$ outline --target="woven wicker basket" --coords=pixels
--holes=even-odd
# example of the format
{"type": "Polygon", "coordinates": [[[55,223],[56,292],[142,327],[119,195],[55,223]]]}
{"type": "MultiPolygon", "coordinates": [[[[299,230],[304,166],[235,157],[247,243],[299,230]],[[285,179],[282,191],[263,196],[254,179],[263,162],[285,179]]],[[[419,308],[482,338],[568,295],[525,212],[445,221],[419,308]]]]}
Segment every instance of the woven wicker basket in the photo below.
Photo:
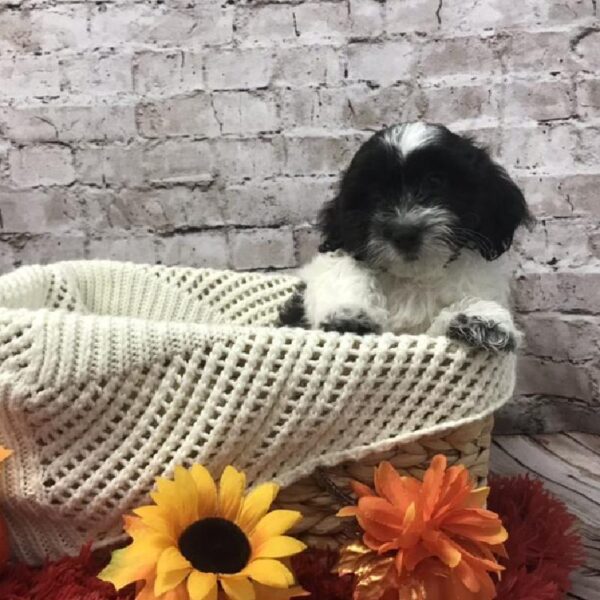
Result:
{"type": "Polygon", "coordinates": [[[358,535],[353,521],[343,520],[335,516],[339,508],[352,502],[349,492],[351,479],[372,486],[374,469],[381,461],[389,461],[400,473],[421,479],[433,456],[441,453],[447,456],[449,464],[461,464],[467,467],[472,479],[479,485],[484,485],[487,479],[493,417],[488,418],[459,428],[438,436],[428,436],[411,443],[401,445],[384,453],[373,454],[357,462],[346,462],[332,468],[318,470],[310,476],[298,481],[282,490],[277,499],[277,507],[301,511],[304,517],[293,533],[310,546],[318,548],[335,548],[358,535]]]}
{"type": "Polygon", "coordinates": [[[335,545],[347,534],[334,514],[345,503],[350,478],[371,483],[374,465],[385,459],[413,475],[421,476],[433,455],[441,451],[470,468],[474,479],[486,478],[491,422],[488,417],[509,399],[514,385],[514,356],[481,353],[440,336],[363,336],[277,327],[278,312],[299,284],[294,277],[91,261],[27,267],[0,278],[0,443],[16,451],[0,472],[0,509],[6,517],[17,558],[32,563],[76,552],[90,537],[107,546],[122,539],[121,515],[146,502],[156,476],[171,474],[177,465],[205,464],[217,474],[229,463],[246,472],[248,485],[272,479],[285,486],[278,503],[301,509],[305,517],[300,534],[313,545],[335,545]]]}

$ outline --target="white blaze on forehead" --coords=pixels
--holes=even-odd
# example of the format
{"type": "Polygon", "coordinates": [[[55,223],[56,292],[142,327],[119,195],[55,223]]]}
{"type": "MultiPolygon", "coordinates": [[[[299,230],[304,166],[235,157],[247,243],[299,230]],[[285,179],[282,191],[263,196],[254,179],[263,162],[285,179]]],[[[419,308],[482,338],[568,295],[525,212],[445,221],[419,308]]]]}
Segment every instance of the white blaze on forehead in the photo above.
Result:
{"type": "Polygon", "coordinates": [[[403,156],[407,156],[411,152],[430,143],[437,137],[438,131],[436,127],[432,125],[417,122],[394,127],[384,133],[384,139],[389,143],[397,147],[403,156]]]}

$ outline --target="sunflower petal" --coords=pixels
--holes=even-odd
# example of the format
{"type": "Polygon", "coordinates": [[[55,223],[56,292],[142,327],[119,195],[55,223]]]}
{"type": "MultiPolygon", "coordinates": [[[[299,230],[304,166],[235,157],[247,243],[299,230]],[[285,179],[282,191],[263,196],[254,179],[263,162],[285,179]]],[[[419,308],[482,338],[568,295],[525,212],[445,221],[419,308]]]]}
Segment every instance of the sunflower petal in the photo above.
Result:
{"type": "Polygon", "coordinates": [[[217,489],[215,481],[208,470],[203,466],[199,464],[194,464],[190,470],[191,475],[197,487],[199,500],[198,503],[198,518],[214,515],[217,503],[217,489]]]}
{"type": "Polygon", "coordinates": [[[238,471],[232,466],[227,466],[224,470],[221,477],[219,485],[219,514],[222,518],[233,521],[237,519],[241,504],[245,485],[245,474],[238,471]]]}
{"type": "Polygon", "coordinates": [[[181,582],[180,584],[163,595],[160,600],[189,600],[189,595],[187,591],[185,582],[181,582]]]}
{"type": "Polygon", "coordinates": [[[0,446],[0,463],[2,462],[13,454],[13,451],[2,446],[0,446]]]}
{"type": "Polygon", "coordinates": [[[255,589],[253,584],[249,581],[247,577],[221,577],[221,584],[226,595],[232,600],[255,600],[255,589]]]}
{"type": "Polygon", "coordinates": [[[180,510],[177,516],[180,524],[183,530],[188,525],[198,519],[198,505],[199,497],[197,488],[194,480],[189,470],[180,465],[176,465],[174,473],[174,482],[178,489],[180,510]]]}
{"type": "Polygon", "coordinates": [[[150,496],[156,505],[157,505],[167,514],[172,515],[179,514],[180,504],[180,499],[177,488],[174,482],[164,477],[156,477],[156,487],[150,494],[150,496]]]}
{"type": "Polygon", "coordinates": [[[278,536],[283,534],[296,524],[302,519],[301,513],[297,511],[287,510],[275,510],[264,516],[258,523],[251,536],[252,547],[258,547],[268,539],[272,537],[278,536]]]}
{"type": "Polygon", "coordinates": [[[217,576],[212,573],[206,573],[193,570],[190,574],[187,580],[187,589],[189,594],[190,600],[216,600],[218,591],[217,580],[217,576]]]}
{"type": "Polygon", "coordinates": [[[156,505],[136,507],[132,512],[141,518],[144,524],[156,532],[174,541],[176,538],[176,534],[173,522],[169,520],[162,508],[156,505]]]}
{"type": "Polygon", "coordinates": [[[132,545],[125,548],[117,550],[112,553],[110,563],[102,570],[98,576],[99,579],[113,584],[116,589],[119,590],[128,585],[134,582],[144,580],[151,572],[155,565],[155,561],[152,556],[144,561],[144,553],[140,552],[140,548],[132,545]]]}
{"type": "Polygon", "coordinates": [[[289,588],[276,588],[255,583],[256,596],[261,600],[288,600],[291,598],[296,598],[302,596],[308,596],[311,594],[299,586],[293,586],[289,588]]]}
{"type": "Polygon", "coordinates": [[[336,514],[336,516],[341,518],[354,517],[357,515],[358,509],[356,506],[348,506],[340,509],[336,514]]]}
{"type": "Polygon", "coordinates": [[[255,558],[282,558],[298,554],[306,549],[306,545],[298,540],[294,538],[286,536],[277,536],[266,540],[266,541],[257,548],[255,558]]]}
{"type": "Polygon", "coordinates": [[[176,547],[171,546],[163,551],[158,560],[156,567],[156,579],[154,587],[155,595],[159,596],[164,593],[169,591],[174,588],[185,579],[192,569],[191,564],[184,558],[176,547]]]}
{"type": "Polygon", "coordinates": [[[279,486],[274,483],[266,483],[258,486],[247,495],[243,502],[242,509],[238,520],[238,524],[243,531],[250,534],[260,520],[269,510],[273,501],[276,497],[279,491],[279,486]]]}
{"type": "Polygon", "coordinates": [[[294,577],[291,571],[279,561],[271,559],[260,559],[250,562],[241,573],[264,585],[280,588],[285,588],[294,584],[294,577]]]}

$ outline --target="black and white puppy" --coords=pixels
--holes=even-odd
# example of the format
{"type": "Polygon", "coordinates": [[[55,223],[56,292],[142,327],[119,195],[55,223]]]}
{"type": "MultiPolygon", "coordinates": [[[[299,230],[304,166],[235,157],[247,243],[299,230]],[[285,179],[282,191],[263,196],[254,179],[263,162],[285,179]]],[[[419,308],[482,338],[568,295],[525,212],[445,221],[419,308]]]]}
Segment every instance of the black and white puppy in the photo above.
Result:
{"type": "Polygon", "coordinates": [[[510,248],[516,228],[532,221],[524,197],[504,169],[491,160],[487,152],[468,139],[455,134],[440,124],[411,123],[394,126],[377,133],[361,146],[342,178],[337,196],[322,208],[319,224],[324,241],[317,256],[299,272],[303,284],[281,312],[281,323],[287,325],[365,334],[386,331],[415,334],[446,335],[471,345],[494,351],[509,351],[515,348],[519,337],[509,310],[509,271],[502,256],[510,248]]]}

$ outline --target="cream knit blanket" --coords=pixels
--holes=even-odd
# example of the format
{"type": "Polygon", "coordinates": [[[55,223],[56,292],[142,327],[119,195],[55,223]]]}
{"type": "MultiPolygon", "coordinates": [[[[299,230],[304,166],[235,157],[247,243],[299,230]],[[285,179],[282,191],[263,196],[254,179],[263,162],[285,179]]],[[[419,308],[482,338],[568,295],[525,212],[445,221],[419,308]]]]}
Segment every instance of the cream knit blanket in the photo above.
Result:
{"type": "Polygon", "coordinates": [[[294,277],[104,262],[75,262],[24,268],[0,278],[0,444],[16,450],[0,471],[0,509],[7,519],[16,558],[30,562],[76,552],[87,539],[109,544],[119,538],[122,514],[143,502],[157,475],[170,473],[176,464],[205,463],[217,474],[228,462],[246,471],[250,482],[274,478],[285,485],[312,471],[317,465],[331,465],[487,416],[510,398],[514,383],[514,357],[472,352],[442,337],[385,335],[359,337],[352,335],[273,327],[279,306],[293,292],[294,277]]]}

